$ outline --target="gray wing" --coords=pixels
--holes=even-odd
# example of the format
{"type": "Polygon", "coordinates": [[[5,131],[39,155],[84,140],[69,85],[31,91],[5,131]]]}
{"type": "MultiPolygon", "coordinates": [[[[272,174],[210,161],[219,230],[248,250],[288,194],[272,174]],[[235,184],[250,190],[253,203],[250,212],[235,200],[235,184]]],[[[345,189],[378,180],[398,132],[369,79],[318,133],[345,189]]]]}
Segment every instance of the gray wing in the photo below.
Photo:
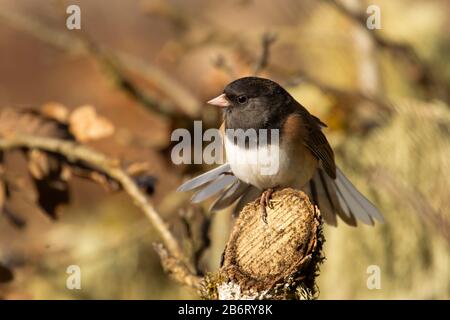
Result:
{"type": "Polygon", "coordinates": [[[222,165],[196,177],[183,183],[177,190],[178,192],[182,192],[192,190],[198,187],[210,182],[214,180],[221,175],[228,172],[231,172],[231,168],[229,164],[227,163],[226,163],[222,165]]]}
{"type": "Polygon", "coordinates": [[[260,195],[262,191],[253,186],[245,183],[233,175],[229,164],[224,164],[201,175],[185,182],[179,187],[177,191],[182,192],[192,190],[198,188],[198,190],[194,195],[191,200],[194,203],[198,203],[214,196],[220,192],[222,192],[210,207],[210,211],[218,211],[230,206],[237,201],[238,202],[233,211],[233,215],[237,215],[242,208],[249,202],[255,199],[260,195]]]}
{"type": "Polygon", "coordinates": [[[233,175],[221,175],[215,180],[200,190],[196,193],[194,195],[191,200],[194,203],[198,203],[207,199],[211,197],[224,189],[238,180],[238,178],[233,175]]]}

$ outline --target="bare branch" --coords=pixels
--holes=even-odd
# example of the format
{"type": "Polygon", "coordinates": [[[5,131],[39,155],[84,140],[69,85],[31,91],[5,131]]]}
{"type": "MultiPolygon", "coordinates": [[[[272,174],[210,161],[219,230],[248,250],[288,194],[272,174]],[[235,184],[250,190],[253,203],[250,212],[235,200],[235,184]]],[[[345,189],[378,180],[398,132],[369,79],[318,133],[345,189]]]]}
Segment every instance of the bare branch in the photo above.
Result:
{"type": "Polygon", "coordinates": [[[161,114],[166,115],[173,115],[175,107],[173,104],[179,107],[184,114],[191,118],[194,118],[199,115],[201,103],[186,89],[174,79],[158,67],[131,55],[121,52],[115,52],[115,54],[106,54],[107,50],[94,45],[92,41],[87,40],[86,37],[78,37],[69,35],[68,33],[50,28],[35,19],[23,16],[14,12],[4,10],[0,10],[0,20],[10,26],[26,33],[52,46],[65,51],[71,54],[80,55],[89,55],[95,58],[101,65],[106,66],[115,79],[119,87],[141,104],[156,111],[161,114]],[[134,85],[129,78],[123,71],[127,71],[132,73],[141,75],[153,85],[157,87],[168,97],[170,101],[164,101],[134,85]]]}
{"type": "Polygon", "coordinates": [[[59,139],[26,135],[13,135],[6,137],[0,138],[0,151],[21,148],[32,149],[36,149],[61,155],[71,162],[83,162],[94,168],[99,170],[118,182],[129,196],[133,199],[135,204],[143,211],[161,237],[167,249],[167,256],[178,261],[179,269],[188,270],[187,264],[187,260],[177,241],[163,220],[144,194],[138,187],[130,176],[121,168],[118,160],[109,158],[104,155],[86,147],[73,142],[59,139]]]}
{"type": "Polygon", "coordinates": [[[179,259],[175,258],[168,253],[163,244],[159,243],[154,243],[153,246],[155,250],[158,254],[160,258],[163,268],[174,280],[182,284],[192,287],[196,289],[200,289],[201,285],[202,277],[192,274],[189,270],[185,264],[181,263],[179,259]]]}
{"type": "Polygon", "coordinates": [[[437,76],[432,67],[429,63],[420,58],[415,49],[411,45],[404,43],[398,43],[385,38],[376,30],[369,30],[366,25],[366,20],[367,18],[363,13],[352,10],[338,0],[322,0],[332,5],[341,13],[355,22],[370,35],[374,42],[381,48],[386,50],[395,55],[400,56],[411,64],[415,69],[415,81],[428,92],[434,88],[441,97],[447,101],[449,101],[449,96],[450,88],[447,83],[437,76]]]}
{"type": "Polygon", "coordinates": [[[228,62],[225,57],[221,54],[218,55],[218,56],[214,58],[212,62],[213,66],[220,70],[222,70],[231,78],[236,78],[236,73],[232,67],[228,62]]]}
{"type": "Polygon", "coordinates": [[[255,64],[253,73],[256,75],[260,74],[267,66],[269,61],[270,55],[270,49],[272,44],[276,41],[277,37],[277,35],[272,33],[264,33],[261,39],[261,45],[262,47],[260,55],[255,64]]]}
{"type": "Polygon", "coordinates": [[[384,112],[390,114],[393,110],[392,106],[382,97],[378,95],[372,95],[359,91],[354,91],[344,90],[327,84],[320,80],[313,77],[309,75],[303,71],[299,71],[297,76],[287,83],[285,84],[288,86],[293,86],[297,84],[302,81],[307,82],[317,87],[327,93],[340,97],[352,97],[361,100],[370,102],[378,106],[384,112]]]}

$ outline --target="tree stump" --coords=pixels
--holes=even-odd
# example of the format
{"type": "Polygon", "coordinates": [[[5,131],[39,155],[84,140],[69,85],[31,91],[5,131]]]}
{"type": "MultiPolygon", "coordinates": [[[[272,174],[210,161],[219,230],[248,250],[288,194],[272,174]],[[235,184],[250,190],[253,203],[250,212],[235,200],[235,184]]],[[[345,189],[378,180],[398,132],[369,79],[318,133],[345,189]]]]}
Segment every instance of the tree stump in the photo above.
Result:
{"type": "Polygon", "coordinates": [[[261,219],[259,199],[246,205],[237,219],[226,246],[221,267],[217,273],[207,275],[204,279],[201,294],[204,299],[316,299],[318,291],[314,280],[319,270],[319,265],[324,258],[322,254],[322,246],[324,239],[322,232],[322,221],[320,213],[317,208],[312,205],[307,196],[303,192],[288,188],[276,191],[272,194],[271,203],[274,208],[267,208],[267,225],[261,219]]]}

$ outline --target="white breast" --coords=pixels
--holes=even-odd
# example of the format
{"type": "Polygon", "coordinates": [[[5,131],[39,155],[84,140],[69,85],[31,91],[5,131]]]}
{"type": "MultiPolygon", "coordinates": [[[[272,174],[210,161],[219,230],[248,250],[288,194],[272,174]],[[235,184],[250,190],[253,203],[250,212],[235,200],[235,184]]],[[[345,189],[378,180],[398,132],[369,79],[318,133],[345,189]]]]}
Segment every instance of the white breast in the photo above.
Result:
{"type": "Polygon", "coordinates": [[[232,171],[236,177],[245,182],[262,189],[284,185],[289,178],[289,168],[290,164],[288,155],[280,148],[278,144],[266,145],[262,147],[252,148],[246,148],[232,143],[229,139],[225,138],[225,146],[227,161],[230,164],[232,171]]]}
{"type": "Polygon", "coordinates": [[[235,176],[247,183],[257,187],[262,190],[275,187],[288,187],[301,188],[311,179],[317,167],[318,163],[317,159],[313,156],[307,148],[302,145],[293,149],[286,146],[275,143],[269,144],[263,147],[253,148],[249,149],[235,144],[225,136],[225,148],[227,160],[235,176]]]}

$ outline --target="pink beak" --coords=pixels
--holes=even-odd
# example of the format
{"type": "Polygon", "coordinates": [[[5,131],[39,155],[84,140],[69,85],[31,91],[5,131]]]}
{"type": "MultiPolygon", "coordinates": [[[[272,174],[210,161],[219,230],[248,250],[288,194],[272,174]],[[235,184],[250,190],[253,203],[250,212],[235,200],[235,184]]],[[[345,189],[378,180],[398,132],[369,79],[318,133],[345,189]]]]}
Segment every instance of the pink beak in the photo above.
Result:
{"type": "Polygon", "coordinates": [[[217,97],[212,99],[207,102],[208,104],[224,108],[230,106],[230,104],[226,97],[227,96],[223,93],[217,97]]]}

